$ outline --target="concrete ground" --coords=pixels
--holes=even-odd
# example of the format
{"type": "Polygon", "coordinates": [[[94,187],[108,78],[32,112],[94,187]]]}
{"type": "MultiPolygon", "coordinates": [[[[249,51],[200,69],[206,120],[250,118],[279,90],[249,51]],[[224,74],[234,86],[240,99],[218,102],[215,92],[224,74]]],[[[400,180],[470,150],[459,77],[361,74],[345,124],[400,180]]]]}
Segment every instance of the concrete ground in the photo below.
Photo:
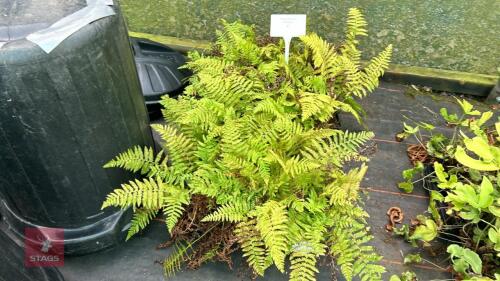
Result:
{"type": "MultiPolygon", "coordinates": [[[[400,131],[406,116],[418,121],[424,121],[436,124],[443,130],[448,131],[438,116],[440,107],[446,107],[453,112],[459,109],[451,96],[418,93],[410,87],[396,84],[383,83],[377,90],[361,102],[367,114],[364,128],[375,132],[376,152],[370,156],[369,169],[361,187],[366,196],[366,209],[370,215],[369,224],[375,237],[372,243],[383,257],[382,263],[388,270],[383,280],[388,280],[390,276],[408,270],[416,272],[420,280],[440,280],[452,278],[445,269],[448,265],[445,253],[445,247],[439,241],[426,249],[412,247],[408,243],[386,231],[385,226],[388,220],[386,213],[391,206],[400,207],[404,213],[404,222],[408,223],[410,219],[427,210],[428,196],[423,189],[417,187],[412,194],[401,193],[397,187],[397,183],[402,181],[401,172],[411,166],[405,153],[407,142],[398,143],[394,139],[394,135],[400,131]],[[404,265],[402,255],[419,252],[428,261],[418,265],[404,265]]],[[[168,239],[166,228],[160,221],[154,221],[142,234],[115,248],[102,252],[86,256],[65,258],[65,267],[59,268],[67,281],[118,281],[133,280],[156,281],[164,280],[161,266],[155,263],[168,255],[170,249],[156,250],[155,247],[168,239]]],[[[169,279],[174,281],[200,280],[211,281],[228,280],[250,280],[250,273],[243,264],[239,255],[235,255],[235,269],[231,270],[223,263],[209,263],[194,271],[183,271],[169,279]]],[[[350,130],[364,129],[352,117],[340,115],[341,123],[344,128],[350,130]]],[[[275,269],[269,269],[266,273],[266,277],[257,280],[288,280],[275,269]]],[[[316,280],[331,280],[331,271],[322,266],[316,280]]],[[[340,276],[337,280],[343,280],[340,276]]]]}

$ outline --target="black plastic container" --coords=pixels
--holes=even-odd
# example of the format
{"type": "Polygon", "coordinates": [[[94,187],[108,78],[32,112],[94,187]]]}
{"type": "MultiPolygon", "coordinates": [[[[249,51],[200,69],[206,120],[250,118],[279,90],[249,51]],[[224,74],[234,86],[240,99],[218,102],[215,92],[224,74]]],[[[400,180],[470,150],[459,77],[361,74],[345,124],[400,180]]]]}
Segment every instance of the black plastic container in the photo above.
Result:
{"type": "Polygon", "coordinates": [[[155,119],[161,115],[159,114],[161,107],[159,103],[163,95],[168,95],[171,97],[176,97],[182,92],[187,82],[187,78],[192,74],[188,69],[180,69],[178,68],[186,63],[186,58],[180,53],[165,45],[147,39],[131,37],[130,41],[134,52],[134,56],[143,95],[151,118],[155,119]]]}
{"type": "Polygon", "coordinates": [[[112,8],[117,13],[89,23],[68,37],[49,53],[25,38],[29,34],[47,26],[87,5],[85,0],[34,0],[30,1],[7,1],[7,5],[16,2],[16,9],[7,9],[7,18],[0,21],[10,30],[22,28],[14,24],[25,24],[23,33],[15,37],[10,36],[0,51],[0,210],[15,236],[22,238],[25,227],[44,227],[64,229],[65,254],[84,254],[112,246],[122,240],[130,220],[130,213],[109,209],[101,211],[100,207],[107,194],[129,179],[130,175],[117,169],[102,169],[103,165],[119,153],[134,145],[153,145],[146,110],[125,25],[116,2],[112,8]]]}

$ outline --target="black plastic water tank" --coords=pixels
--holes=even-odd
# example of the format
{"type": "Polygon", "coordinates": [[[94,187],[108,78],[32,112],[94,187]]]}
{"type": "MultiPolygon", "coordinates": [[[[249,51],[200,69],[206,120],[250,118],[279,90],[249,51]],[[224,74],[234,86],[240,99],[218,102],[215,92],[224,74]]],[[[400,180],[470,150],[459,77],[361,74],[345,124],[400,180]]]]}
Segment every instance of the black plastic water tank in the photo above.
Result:
{"type": "MultiPolygon", "coordinates": [[[[148,120],[125,24],[116,2],[108,0],[0,0],[0,74],[0,183],[1,211],[14,234],[19,237],[23,236],[25,227],[41,227],[64,228],[65,254],[82,254],[108,247],[122,240],[129,222],[130,213],[117,210],[100,210],[102,202],[110,191],[128,179],[130,175],[115,169],[109,170],[102,168],[103,164],[124,150],[134,145],[153,145],[148,120]],[[38,45],[26,39],[28,35],[64,21],[62,31],[81,19],[76,16],[89,5],[102,5],[93,8],[92,13],[111,9],[115,14],[95,20],[84,25],[47,53],[38,45]]],[[[57,30],[54,34],[63,34],[57,30]]]]}

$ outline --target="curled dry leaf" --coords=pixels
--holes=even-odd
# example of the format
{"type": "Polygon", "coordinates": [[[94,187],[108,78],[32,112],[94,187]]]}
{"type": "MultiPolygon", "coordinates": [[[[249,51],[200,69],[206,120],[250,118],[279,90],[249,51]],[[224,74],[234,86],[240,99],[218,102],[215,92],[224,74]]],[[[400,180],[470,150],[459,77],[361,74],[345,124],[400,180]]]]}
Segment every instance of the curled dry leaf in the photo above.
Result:
{"type": "Polygon", "coordinates": [[[391,231],[393,231],[395,224],[401,224],[404,218],[404,214],[400,207],[392,207],[388,209],[387,214],[389,218],[389,222],[386,226],[386,230],[391,231]]]}

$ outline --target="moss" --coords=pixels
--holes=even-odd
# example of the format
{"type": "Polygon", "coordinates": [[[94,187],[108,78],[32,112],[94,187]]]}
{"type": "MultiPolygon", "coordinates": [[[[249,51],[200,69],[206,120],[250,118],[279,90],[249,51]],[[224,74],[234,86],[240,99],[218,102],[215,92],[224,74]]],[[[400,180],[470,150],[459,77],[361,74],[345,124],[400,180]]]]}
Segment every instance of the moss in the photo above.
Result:
{"type": "Polygon", "coordinates": [[[174,49],[182,52],[186,52],[190,50],[202,50],[206,49],[210,46],[210,42],[206,41],[198,40],[193,40],[173,37],[146,33],[137,32],[129,31],[129,35],[132,37],[144,38],[164,44],[169,46],[174,49]]]}
{"type": "Polygon", "coordinates": [[[409,74],[413,75],[438,79],[454,80],[463,85],[470,83],[488,86],[493,86],[499,78],[499,76],[482,74],[462,72],[439,69],[428,68],[412,66],[408,66],[392,64],[389,69],[388,72],[403,74],[409,74]]]}

